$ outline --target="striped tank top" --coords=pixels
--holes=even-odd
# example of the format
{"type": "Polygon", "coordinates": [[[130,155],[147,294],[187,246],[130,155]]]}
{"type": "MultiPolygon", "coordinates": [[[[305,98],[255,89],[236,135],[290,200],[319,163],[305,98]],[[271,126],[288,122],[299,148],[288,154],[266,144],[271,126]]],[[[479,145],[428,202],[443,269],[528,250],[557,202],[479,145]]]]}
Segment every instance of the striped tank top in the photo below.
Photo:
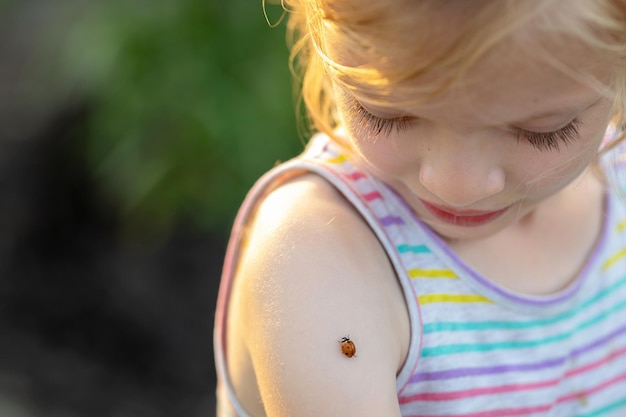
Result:
{"type": "Polygon", "coordinates": [[[514,416],[603,417],[626,416],[626,205],[615,193],[607,193],[603,228],[595,248],[576,280],[561,292],[546,296],[531,296],[514,293],[489,281],[461,261],[436,234],[418,219],[402,199],[383,183],[351,163],[349,155],[323,135],[316,135],[302,155],[275,168],[259,180],[247,197],[235,222],[225,262],[217,308],[214,339],[218,381],[217,396],[219,417],[244,417],[249,416],[238,401],[229,382],[224,355],[228,297],[241,239],[241,232],[250,214],[267,189],[303,170],[318,174],[339,190],[369,224],[389,256],[403,290],[410,317],[412,333],[408,357],[397,377],[397,393],[402,415],[408,417],[505,417],[514,416]]]}

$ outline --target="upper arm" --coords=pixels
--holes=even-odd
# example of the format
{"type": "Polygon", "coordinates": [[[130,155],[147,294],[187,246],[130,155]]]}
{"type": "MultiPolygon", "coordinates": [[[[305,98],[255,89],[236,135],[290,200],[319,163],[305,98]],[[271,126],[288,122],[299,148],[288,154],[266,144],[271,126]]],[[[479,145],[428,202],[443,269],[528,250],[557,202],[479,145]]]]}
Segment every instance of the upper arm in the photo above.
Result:
{"type": "Polygon", "coordinates": [[[397,316],[397,302],[402,303],[391,267],[382,249],[370,230],[348,204],[340,201],[328,185],[306,181],[287,185],[276,191],[261,208],[252,229],[248,246],[238,272],[236,288],[243,340],[250,356],[267,416],[352,416],[399,417],[395,375],[403,359],[402,334],[408,324],[397,316]],[[348,334],[357,348],[356,357],[348,358],[341,353],[340,339],[348,334]],[[314,190],[316,199],[310,198],[314,190]]]}

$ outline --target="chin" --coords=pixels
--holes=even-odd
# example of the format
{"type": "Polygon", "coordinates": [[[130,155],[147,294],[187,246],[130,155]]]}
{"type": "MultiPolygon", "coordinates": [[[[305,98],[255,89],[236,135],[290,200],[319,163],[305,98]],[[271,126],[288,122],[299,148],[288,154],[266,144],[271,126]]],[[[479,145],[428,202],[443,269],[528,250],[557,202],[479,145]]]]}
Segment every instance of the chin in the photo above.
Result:
{"type": "Polygon", "coordinates": [[[484,227],[484,226],[472,228],[463,227],[446,225],[429,225],[432,231],[442,239],[447,242],[464,241],[479,240],[488,238],[496,234],[504,229],[504,227],[496,229],[492,227],[484,227]]]}

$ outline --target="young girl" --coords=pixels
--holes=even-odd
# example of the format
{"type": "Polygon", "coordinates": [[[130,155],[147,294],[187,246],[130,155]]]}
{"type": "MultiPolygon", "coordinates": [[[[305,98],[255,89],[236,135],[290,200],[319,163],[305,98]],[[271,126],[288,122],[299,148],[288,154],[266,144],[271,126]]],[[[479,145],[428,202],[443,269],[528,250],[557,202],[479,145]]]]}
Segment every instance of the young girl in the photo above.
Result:
{"type": "Polygon", "coordinates": [[[236,220],[225,265],[215,329],[219,416],[343,417],[452,416],[477,417],[532,416],[626,416],[626,204],[606,183],[624,171],[616,154],[626,99],[626,1],[610,0],[288,0],[289,26],[297,38],[293,50],[303,71],[303,98],[317,131],[302,155],[270,171],[253,187],[236,220]]]}

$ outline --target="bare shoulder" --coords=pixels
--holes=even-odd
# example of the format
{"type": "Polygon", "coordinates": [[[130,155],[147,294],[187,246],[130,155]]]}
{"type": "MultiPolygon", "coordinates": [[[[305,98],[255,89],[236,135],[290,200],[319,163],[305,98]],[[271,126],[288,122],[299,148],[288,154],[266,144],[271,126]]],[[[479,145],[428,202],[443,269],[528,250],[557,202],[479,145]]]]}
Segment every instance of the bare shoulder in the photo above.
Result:
{"type": "Polygon", "coordinates": [[[342,416],[346,415],[399,416],[394,376],[404,360],[409,329],[403,298],[392,269],[383,249],[368,226],[351,205],[328,183],[315,175],[304,175],[272,192],[261,205],[249,230],[247,246],[240,263],[230,311],[229,341],[236,344],[229,352],[234,381],[250,408],[255,408],[250,397],[259,396],[258,402],[269,416],[342,416]],[[356,355],[350,358],[342,354],[340,339],[349,335],[356,348],[356,355]]]}

